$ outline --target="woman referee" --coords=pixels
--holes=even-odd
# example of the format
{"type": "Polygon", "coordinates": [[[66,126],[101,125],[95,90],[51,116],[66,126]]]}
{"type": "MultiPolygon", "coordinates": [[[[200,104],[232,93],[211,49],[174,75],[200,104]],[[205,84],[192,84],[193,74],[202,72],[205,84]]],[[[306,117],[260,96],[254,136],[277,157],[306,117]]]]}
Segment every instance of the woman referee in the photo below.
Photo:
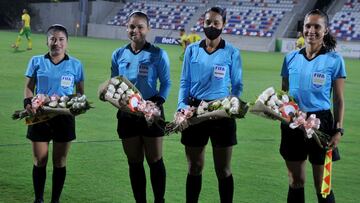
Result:
{"type": "MultiPolygon", "coordinates": [[[[239,50],[234,47],[220,37],[226,21],[226,15],[224,10],[218,7],[213,7],[205,12],[204,31],[207,39],[192,44],[186,49],[181,76],[178,103],[178,109],[184,109],[190,106],[198,106],[201,100],[213,100],[223,98],[232,95],[240,97],[242,90],[242,68],[239,50]]],[[[205,147],[210,137],[213,148],[213,156],[216,174],[218,179],[218,185],[221,202],[232,202],[233,197],[234,185],[231,169],[232,146],[237,144],[236,131],[236,124],[234,119],[225,118],[223,119],[206,121],[202,123],[189,127],[182,132],[181,142],[185,145],[185,151],[188,162],[188,172],[186,184],[186,202],[197,202],[200,193],[202,181],[202,171],[204,166],[205,152],[205,147]]]]}
{"type": "MultiPolygon", "coordinates": [[[[343,126],[344,112],[344,99],[343,95],[344,87],[344,80],[346,76],[344,61],[342,57],[334,51],[336,44],[335,39],[331,36],[328,24],[328,15],[319,10],[313,10],[306,14],[304,21],[303,33],[305,40],[305,48],[291,53],[285,57],[281,74],[283,78],[282,87],[283,91],[289,91],[290,95],[294,97],[301,110],[309,114],[315,114],[321,121],[320,130],[332,136],[329,146],[334,148],[333,153],[333,161],[339,160],[340,158],[337,146],[344,132],[343,126]],[[333,91],[333,103],[334,119],[330,110],[331,106],[331,94],[333,91]]],[[[323,167],[326,151],[318,146],[314,139],[305,139],[302,131],[298,129],[292,130],[286,125],[281,125],[281,138],[280,152],[285,161],[288,171],[289,181],[288,202],[304,202],[304,191],[306,164],[307,156],[312,166],[314,182],[319,203],[325,202],[329,203],[335,202],[334,194],[332,190],[325,200],[320,193],[323,175],[323,167]]]]}
{"type": "MultiPolygon", "coordinates": [[[[112,56],[111,77],[122,75],[129,79],[140,91],[144,99],[153,101],[159,106],[162,112],[162,116],[164,119],[163,104],[169,93],[171,83],[170,78],[170,73],[169,60],[166,52],[146,41],[146,36],[150,29],[149,20],[148,16],[142,12],[136,11],[129,15],[127,28],[128,36],[131,41],[129,44],[114,51],[112,56]],[[158,79],[160,83],[158,91],[157,89],[157,83],[158,79]]],[[[119,110],[117,114],[118,122],[117,131],[120,139],[122,140],[123,148],[128,160],[130,180],[135,200],[139,203],[146,203],[146,180],[143,162],[145,156],[150,169],[150,177],[154,195],[154,202],[164,202],[166,175],[165,167],[162,157],[162,150],[164,131],[165,126],[155,125],[148,127],[144,117],[130,114],[119,110]]]]}
{"type": "MultiPolygon", "coordinates": [[[[31,114],[36,112],[31,106],[31,98],[36,94],[56,95],[61,96],[74,94],[75,90],[77,94],[84,95],[84,76],[82,63],[77,59],[66,54],[66,50],[68,43],[68,34],[66,28],[58,23],[49,27],[47,31],[47,45],[49,49],[48,53],[44,55],[34,56],[30,61],[25,75],[26,77],[24,95],[25,93],[24,106],[31,114]]],[[[53,139],[53,153],[52,157],[53,161],[52,192],[51,203],[59,202],[61,191],[62,191],[66,175],[66,160],[72,140],[76,139],[75,130],[75,121],[74,116],[66,115],[59,115],[45,122],[28,126],[27,138],[32,141],[34,163],[32,177],[33,175],[33,183],[35,194],[35,203],[44,202],[43,197],[46,175],[46,168],[48,157],[49,142],[53,139]]]]}

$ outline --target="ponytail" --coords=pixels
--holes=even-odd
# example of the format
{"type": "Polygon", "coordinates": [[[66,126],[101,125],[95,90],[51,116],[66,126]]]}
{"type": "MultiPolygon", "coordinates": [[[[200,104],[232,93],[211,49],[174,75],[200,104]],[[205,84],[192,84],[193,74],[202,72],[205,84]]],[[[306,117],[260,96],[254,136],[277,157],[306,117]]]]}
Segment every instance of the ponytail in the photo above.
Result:
{"type": "Polygon", "coordinates": [[[329,31],[324,37],[323,39],[325,48],[328,51],[334,51],[337,43],[336,39],[329,31]]]}

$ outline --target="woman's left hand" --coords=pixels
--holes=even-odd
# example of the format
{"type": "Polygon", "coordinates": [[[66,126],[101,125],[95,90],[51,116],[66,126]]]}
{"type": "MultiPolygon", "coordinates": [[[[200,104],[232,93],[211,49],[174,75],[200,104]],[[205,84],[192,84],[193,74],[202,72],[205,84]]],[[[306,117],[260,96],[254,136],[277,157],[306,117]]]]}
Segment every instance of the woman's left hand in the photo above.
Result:
{"type": "Polygon", "coordinates": [[[333,135],[332,137],[328,145],[330,146],[328,147],[336,148],[339,143],[341,139],[341,137],[342,137],[340,132],[336,132],[338,133],[335,133],[334,137],[333,135]]]}

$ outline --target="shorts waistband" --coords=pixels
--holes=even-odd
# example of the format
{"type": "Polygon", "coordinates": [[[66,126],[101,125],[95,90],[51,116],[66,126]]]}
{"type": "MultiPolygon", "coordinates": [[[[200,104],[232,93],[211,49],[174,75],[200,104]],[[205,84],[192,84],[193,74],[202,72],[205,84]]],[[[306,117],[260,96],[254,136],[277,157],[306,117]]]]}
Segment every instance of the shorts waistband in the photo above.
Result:
{"type": "Polygon", "coordinates": [[[307,115],[314,114],[318,114],[316,115],[322,114],[326,114],[331,113],[331,111],[329,108],[328,110],[324,110],[309,112],[307,112],[307,115]]]}
{"type": "MultiPolygon", "coordinates": [[[[197,99],[193,97],[189,97],[188,101],[188,105],[198,107],[200,105],[201,101],[204,101],[199,99],[197,99]]],[[[205,101],[207,102],[212,101],[212,100],[203,100],[205,101]]]]}

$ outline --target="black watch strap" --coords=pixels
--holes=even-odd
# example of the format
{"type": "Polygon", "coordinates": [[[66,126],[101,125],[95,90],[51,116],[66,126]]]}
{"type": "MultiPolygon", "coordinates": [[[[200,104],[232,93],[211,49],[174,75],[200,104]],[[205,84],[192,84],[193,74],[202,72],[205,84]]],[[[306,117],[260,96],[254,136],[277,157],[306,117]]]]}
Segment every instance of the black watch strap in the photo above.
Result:
{"type": "Polygon", "coordinates": [[[344,133],[344,128],[336,128],[335,130],[336,134],[338,131],[341,135],[342,137],[344,133]]]}

